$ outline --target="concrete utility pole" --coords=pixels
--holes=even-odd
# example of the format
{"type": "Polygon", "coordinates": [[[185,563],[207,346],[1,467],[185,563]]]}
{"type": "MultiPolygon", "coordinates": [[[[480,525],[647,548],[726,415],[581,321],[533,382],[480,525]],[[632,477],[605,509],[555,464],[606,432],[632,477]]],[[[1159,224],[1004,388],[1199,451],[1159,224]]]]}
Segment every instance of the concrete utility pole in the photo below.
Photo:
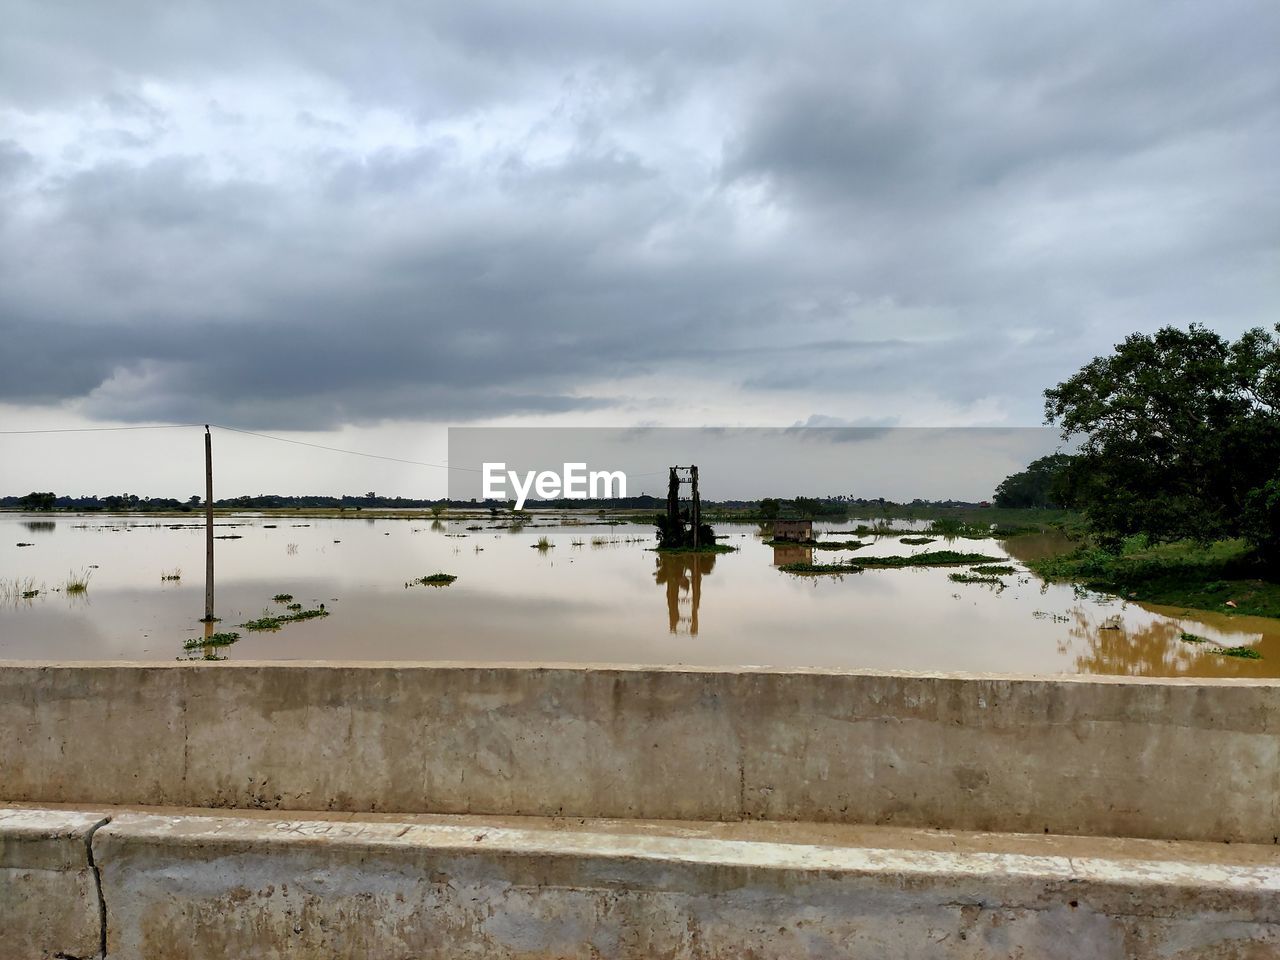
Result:
{"type": "Polygon", "coordinates": [[[205,615],[202,622],[211,623],[216,619],[214,615],[214,548],[213,515],[213,481],[211,435],[209,425],[205,425],[206,432],[205,439],[206,492],[205,501],[206,527],[206,558],[205,615]]]}

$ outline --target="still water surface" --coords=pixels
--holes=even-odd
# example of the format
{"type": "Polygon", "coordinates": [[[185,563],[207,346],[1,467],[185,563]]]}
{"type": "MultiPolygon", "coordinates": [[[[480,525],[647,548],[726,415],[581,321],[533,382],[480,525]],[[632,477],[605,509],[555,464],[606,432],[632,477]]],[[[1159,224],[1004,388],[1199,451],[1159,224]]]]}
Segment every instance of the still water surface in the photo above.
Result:
{"type": "MultiPolygon", "coordinates": [[[[754,525],[720,525],[735,553],[681,557],[655,554],[649,525],[563,524],[560,517],[540,517],[519,532],[492,528],[486,519],[313,519],[244,515],[217,519],[217,545],[217,630],[237,630],[243,639],[218,652],[234,659],[581,661],[652,664],[800,666],[1045,673],[1079,672],[1163,676],[1280,676],[1280,622],[1148,607],[1039,581],[1017,559],[1063,547],[1054,536],[999,541],[959,539],[912,547],[886,536],[855,552],[767,547],[754,525]],[[823,563],[872,555],[900,555],[942,548],[1000,557],[1021,571],[1004,577],[1005,589],[951,582],[948,574],[965,568],[869,570],[836,578],[788,575],[777,564],[808,558],[823,563]],[[237,626],[268,611],[285,612],[270,598],[284,592],[310,609],[323,602],[331,615],[262,633],[237,626]],[[1211,644],[1186,643],[1184,631],[1227,646],[1254,645],[1264,658],[1253,662],[1215,654],[1211,644]],[[440,571],[459,577],[449,587],[408,586],[405,582],[440,571]],[[534,546],[541,535],[554,545],[545,551],[534,546]]],[[[170,660],[183,655],[182,642],[202,635],[204,532],[197,514],[188,519],[60,514],[55,518],[0,514],[0,659],[170,660]],[[91,571],[88,590],[77,596],[56,589],[81,571],[91,571]],[[26,599],[12,587],[28,580],[42,592],[26,599]],[[180,581],[160,579],[179,569],[180,581]]],[[[850,530],[858,520],[819,526],[819,531],[850,530]]]]}

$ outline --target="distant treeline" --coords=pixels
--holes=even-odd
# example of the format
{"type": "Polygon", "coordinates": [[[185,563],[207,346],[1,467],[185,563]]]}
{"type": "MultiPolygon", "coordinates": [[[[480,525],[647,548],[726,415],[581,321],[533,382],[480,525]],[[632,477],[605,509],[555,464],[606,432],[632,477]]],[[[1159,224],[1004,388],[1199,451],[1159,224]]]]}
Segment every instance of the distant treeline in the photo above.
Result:
{"type": "MultiPolygon", "coordinates": [[[[797,497],[788,500],[771,498],[756,500],[703,500],[704,510],[749,514],[766,520],[781,517],[846,517],[861,511],[879,511],[896,508],[974,508],[987,504],[955,500],[897,502],[883,498],[859,498],[841,495],[817,498],[797,497]]],[[[508,511],[512,503],[494,500],[470,501],[383,496],[371,492],[360,496],[286,495],[266,494],[215,499],[215,507],[245,510],[282,509],[336,509],[340,510],[438,508],[449,507],[508,511]]],[[[61,495],[51,492],[32,492],[25,495],[0,497],[0,509],[35,511],[106,512],[196,511],[204,506],[198,494],[183,500],[159,497],[140,497],[134,494],[77,496],[61,495]]],[[[559,499],[527,502],[526,509],[626,510],[664,512],[666,499],[649,496],[606,499],[559,499]]]]}

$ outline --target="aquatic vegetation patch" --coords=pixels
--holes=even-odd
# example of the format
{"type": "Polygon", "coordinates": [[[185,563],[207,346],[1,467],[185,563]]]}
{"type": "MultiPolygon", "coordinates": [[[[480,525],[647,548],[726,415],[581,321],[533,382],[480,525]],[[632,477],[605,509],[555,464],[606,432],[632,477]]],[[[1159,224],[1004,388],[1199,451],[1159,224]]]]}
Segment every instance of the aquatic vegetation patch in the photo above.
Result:
{"type": "Polygon", "coordinates": [[[1216,648],[1212,651],[1223,656],[1260,660],[1262,656],[1255,648],[1244,646],[1235,646],[1233,647],[1222,647],[1216,648]]]}
{"type": "Polygon", "coordinates": [[[941,566],[965,566],[988,563],[997,563],[1003,558],[948,550],[924,552],[909,556],[864,557],[858,561],[866,568],[877,568],[934,567],[941,566]]]}
{"type": "Polygon", "coordinates": [[[293,595],[286,593],[280,593],[273,596],[272,601],[281,604],[287,604],[292,602],[294,598],[293,595]]]}
{"type": "Polygon", "coordinates": [[[1017,572],[1015,567],[1007,564],[992,564],[988,565],[980,565],[972,567],[972,572],[987,575],[1003,575],[1012,574],[1017,572]]]}
{"type": "Polygon", "coordinates": [[[542,553],[556,545],[550,541],[548,537],[544,536],[540,536],[535,544],[531,545],[542,553]]]}
{"type": "Polygon", "coordinates": [[[936,542],[936,538],[921,536],[907,536],[899,539],[899,542],[905,545],[916,546],[925,545],[931,543],[936,542]]]}
{"type": "Polygon", "coordinates": [[[241,635],[235,632],[216,632],[207,637],[193,638],[184,642],[183,648],[187,650],[194,650],[206,647],[219,647],[228,646],[238,641],[241,635]]]}
{"type": "Polygon", "coordinates": [[[63,588],[66,593],[75,595],[87,592],[89,582],[92,576],[92,570],[87,568],[78,574],[73,572],[69,573],[68,578],[63,588]]]}
{"type": "Polygon", "coordinates": [[[44,588],[37,585],[33,578],[15,578],[6,580],[0,580],[0,603],[10,604],[23,600],[31,600],[38,596],[44,588]]]}
{"type": "Polygon", "coordinates": [[[991,585],[1003,587],[1005,586],[1004,582],[999,577],[979,574],[968,572],[956,572],[948,575],[948,579],[953,582],[967,584],[974,584],[991,585]]]}
{"type": "Polygon", "coordinates": [[[168,571],[161,570],[161,582],[171,582],[180,581],[182,578],[182,572],[180,568],[175,568],[168,571]]]}
{"type": "Polygon", "coordinates": [[[855,550],[869,545],[868,542],[857,540],[846,540],[844,541],[815,541],[807,544],[815,549],[824,550],[855,550]]]}
{"type": "Polygon", "coordinates": [[[438,572],[430,575],[415,579],[404,585],[407,587],[413,585],[433,586],[438,587],[446,586],[456,581],[458,576],[442,572],[438,572]]]}
{"type": "Polygon", "coordinates": [[[696,554],[720,554],[738,551],[739,547],[723,544],[713,543],[700,546],[696,548],[690,547],[665,547],[661,546],[648,548],[652,551],[667,555],[696,554]]]}
{"type": "Polygon", "coordinates": [[[778,570],[788,573],[806,575],[860,573],[864,567],[850,563],[817,564],[809,562],[797,562],[779,565],[778,570]]]}
{"type": "Polygon", "coordinates": [[[328,612],[322,603],[317,609],[305,609],[285,614],[274,614],[267,610],[263,610],[263,615],[259,618],[240,624],[243,628],[252,631],[271,631],[278,630],[283,624],[328,616],[328,612]]]}
{"type": "Polygon", "coordinates": [[[1184,631],[1180,634],[1180,639],[1185,642],[1197,644],[1208,642],[1207,638],[1184,631]]]}

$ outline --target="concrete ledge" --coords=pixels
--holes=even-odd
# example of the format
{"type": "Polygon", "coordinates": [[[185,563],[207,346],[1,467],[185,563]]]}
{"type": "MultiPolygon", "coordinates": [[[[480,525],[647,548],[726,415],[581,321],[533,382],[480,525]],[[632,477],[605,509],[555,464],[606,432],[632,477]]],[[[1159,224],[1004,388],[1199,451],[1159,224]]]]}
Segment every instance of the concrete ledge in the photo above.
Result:
{"type": "Polygon", "coordinates": [[[29,960],[40,957],[95,957],[100,949],[101,925],[97,881],[89,856],[91,834],[107,819],[103,814],[68,811],[0,809],[0,960],[29,960]]]}
{"type": "Polygon", "coordinates": [[[1273,849],[1168,844],[1161,859],[1134,858],[1142,844],[1056,838],[1061,852],[1034,854],[1041,838],[948,835],[949,850],[890,844],[874,847],[842,845],[838,829],[825,845],[803,841],[813,825],[777,826],[773,839],[734,839],[687,826],[569,823],[550,830],[498,825],[476,816],[445,823],[119,814],[93,838],[108,911],[109,958],[381,956],[427,958],[672,958],[811,957],[1037,958],[1041,960],[1264,957],[1280,954],[1280,858],[1273,849]]]}
{"type": "Polygon", "coordinates": [[[857,672],[436,664],[246,663],[202,664],[48,665],[0,663],[0,799],[82,803],[143,803],[193,806],[711,820],[765,819],[939,827],[951,829],[1270,843],[1280,834],[1280,681],[1188,681],[1090,677],[1028,678],[857,672]]]}

